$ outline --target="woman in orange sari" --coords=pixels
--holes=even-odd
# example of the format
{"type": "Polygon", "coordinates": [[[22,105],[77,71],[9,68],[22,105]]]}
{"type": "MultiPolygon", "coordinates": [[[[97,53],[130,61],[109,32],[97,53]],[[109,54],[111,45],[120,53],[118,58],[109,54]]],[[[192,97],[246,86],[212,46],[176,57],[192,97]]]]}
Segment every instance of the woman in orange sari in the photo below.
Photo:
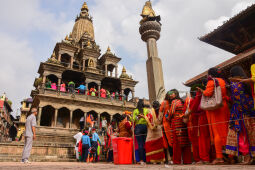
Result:
{"type": "Polygon", "coordinates": [[[170,121],[167,120],[166,115],[168,114],[170,107],[170,97],[169,93],[167,93],[163,102],[161,103],[159,111],[158,122],[157,124],[162,124],[163,138],[163,144],[165,149],[166,163],[171,164],[172,164],[171,158],[173,155],[172,142],[171,127],[170,121]]]}
{"type": "Polygon", "coordinates": [[[226,85],[225,81],[221,78],[220,71],[216,68],[212,68],[208,70],[208,82],[205,90],[199,89],[203,94],[204,95],[209,97],[213,95],[214,93],[214,89],[215,85],[213,80],[214,78],[221,88],[223,101],[222,105],[223,106],[219,108],[214,110],[207,110],[206,112],[207,118],[209,125],[210,134],[211,142],[214,143],[216,152],[216,159],[211,163],[216,164],[220,164],[224,163],[222,151],[224,146],[226,145],[226,141],[228,133],[228,123],[230,116],[230,111],[228,107],[227,100],[228,102],[229,98],[227,95],[226,85]]]}

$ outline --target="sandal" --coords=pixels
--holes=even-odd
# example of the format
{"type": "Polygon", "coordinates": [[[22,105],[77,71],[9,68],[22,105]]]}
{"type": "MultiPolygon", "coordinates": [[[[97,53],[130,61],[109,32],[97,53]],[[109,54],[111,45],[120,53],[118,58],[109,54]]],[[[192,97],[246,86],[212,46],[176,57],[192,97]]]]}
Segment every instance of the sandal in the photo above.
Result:
{"type": "Polygon", "coordinates": [[[212,163],[212,165],[221,165],[225,164],[224,160],[221,158],[216,158],[212,163]]]}

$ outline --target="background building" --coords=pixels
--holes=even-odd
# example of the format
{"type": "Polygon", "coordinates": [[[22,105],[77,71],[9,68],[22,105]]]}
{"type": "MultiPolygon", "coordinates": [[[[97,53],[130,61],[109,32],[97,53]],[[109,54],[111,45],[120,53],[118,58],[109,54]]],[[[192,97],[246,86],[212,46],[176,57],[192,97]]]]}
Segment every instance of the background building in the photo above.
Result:
{"type": "Polygon", "coordinates": [[[10,128],[13,124],[12,120],[11,119],[11,114],[12,110],[11,105],[11,101],[9,100],[8,99],[4,93],[2,97],[1,95],[0,104],[0,142],[11,141],[9,133],[10,128]]]}

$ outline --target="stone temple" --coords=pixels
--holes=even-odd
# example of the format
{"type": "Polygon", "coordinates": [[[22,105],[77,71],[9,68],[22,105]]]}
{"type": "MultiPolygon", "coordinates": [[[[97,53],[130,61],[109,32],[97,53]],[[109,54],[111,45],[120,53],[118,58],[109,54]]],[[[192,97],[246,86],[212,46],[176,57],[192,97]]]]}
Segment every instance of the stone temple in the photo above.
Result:
{"type": "Polygon", "coordinates": [[[34,84],[36,89],[32,91],[31,95],[33,98],[33,107],[39,107],[38,118],[38,125],[42,127],[46,127],[75,129],[79,128],[79,121],[82,116],[86,117],[91,114],[96,119],[99,121],[102,116],[107,118],[108,122],[112,118],[116,118],[125,111],[132,111],[135,105],[134,100],[134,89],[137,82],[132,79],[132,77],[127,75],[124,67],[121,76],[118,76],[118,63],[121,59],[111,52],[109,46],[106,52],[101,55],[100,48],[96,43],[94,33],[93,22],[86,3],[84,3],[81,9],[80,15],[76,19],[72,32],[61,42],[56,44],[52,56],[45,62],[40,63],[40,66],[38,71],[39,77],[34,84]],[[67,83],[71,81],[75,82],[75,89],[82,83],[86,85],[88,92],[91,88],[95,88],[97,92],[97,96],[91,96],[86,94],[72,93],[68,93],[67,83]],[[111,93],[117,93],[121,97],[107,98],[101,97],[100,93],[101,89],[107,90],[111,93]],[[45,85],[46,81],[51,81],[55,88],[46,88],[45,85]],[[66,90],[61,90],[62,83],[66,85],[66,90]]]}
{"type": "MultiPolygon", "coordinates": [[[[104,117],[109,122],[113,119],[118,122],[120,115],[124,112],[129,112],[133,111],[136,105],[135,94],[135,86],[138,82],[134,80],[131,76],[127,75],[125,68],[123,67],[122,73],[118,76],[118,64],[121,58],[112,53],[110,47],[101,54],[101,51],[95,40],[94,30],[92,18],[89,13],[88,5],[85,2],[82,6],[80,14],[77,17],[72,32],[61,42],[57,43],[51,56],[46,62],[41,62],[38,71],[39,76],[34,81],[35,90],[32,90],[31,95],[33,99],[32,107],[37,107],[38,109],[36,133],[37,137],[33,144],[31,161],[67,161],[74,160],[74,142],[73,135],[77,133],[80,127],[79,122],[84,115],[86,125],[86,118],[93,116],[94,120],[100,125],[100,120],[104,117]],[[76,88],[82,84],[86,85],[87,89],[86,93],[79,93],[76,88]],[[75,85],[75,91],[71,93],[68,84],[72,81],[75,85]],[[96,92],[95,95],[90,94],[92,88],[96,92]],[[101,95],[101,93],[109,92],[107,96],[101,95]],[[46,85],[51,81],[51,86],[46,85]]],[[[23,142],[13,142],[8,144],[0,144],[0,160],[10,161],[8,159],[19,161],[22,153],[23,146],[23,142]]]]}

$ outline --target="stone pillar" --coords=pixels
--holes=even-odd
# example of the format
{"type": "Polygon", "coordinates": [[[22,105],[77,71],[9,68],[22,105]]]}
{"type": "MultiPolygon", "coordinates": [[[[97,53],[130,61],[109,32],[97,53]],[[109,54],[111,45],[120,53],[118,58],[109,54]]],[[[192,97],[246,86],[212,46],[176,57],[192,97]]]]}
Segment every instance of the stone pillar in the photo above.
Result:
{"type": "Polygon", "coordinates": [[[62,78],[58,78],[58,82],[57,87],[58,85],[57,90],[60,91],[61,79],[62,78]]]}
{"type": "Polygon", "coordinates": [[[42,77],[42,88],[45,88],[46,78],[46,76],[44,74],[42,77]]]}
{"type": "Polygon", "coordinates": [[[59,54],[58,57],[58,61],[61,62],[61,54],[59,54]]]}
{"type": "Polygon", "coordinates": [[[113,72],[111,70],[110,75],[110,77],[113,77],[113,72]]]}
{"type": "Polygon", "coordinates": [[[154,20],[149,20],[151,21],[147,21],[143,22],[139,29],[139,31],[141,35],[141,39],[145,42],[147,43],[147,48],[148,58],[146,62],[147,72],[148,87],[149,93],[149,98],[151,103],[156,100],[160,102],[162,101],[165,95],[165,91],[163,75],[161,59],[158,56],[157,44],[156,42],[160,37],[161,25],[158,21],[154,20]]]}
{"type": "Polygon", "coordinates": [[[98,130],[100,126],[100,113],[98,113],[98,130]]]}
{"type": "Polygon", "coordinates": [[[40,106],[38,109],[38,113],[37,126],[40,126],[41,117],[42,113],[42,108],[40,106]]]}
{"type": "Polygon", "coordinates": [[[73,112],[74,111],[70,110],[70,115],[69,128],[71,129],[72,128],[72,124],[73,112]]]}
{"type": "Polygon", "coordinates": [[[82,71],[85,71],[85,59],[83,59],[82,67],[83,65],[82,69],[83,67],[82,71]]]}
{"type": "Polygon", "coordinates": [[[105,76],[109,76],[108,75],[107,65],[105,63],[105,76]]]}
{"type": "Polygon", "coordinates": [[[115,69],[115,78],[118,78],[118,66],[116,66],[115,69]]]}
{"type": "Polygon", "coordinates": [[[99,84],[98,87],[98,96],[100,99],[101,95],[101,91],[100,93],[101,88],[101,84],[99,84]]]}
{"type": "Polygon", "coordinates": [[[70,63],[70,67],[72,70],[73,66],[73,56],[71,56],[70,63]]]}
{"type": "Polygon", "coordinates": [[[135,94],[134,90],[133,92],[132,90],[132,100],[134,100],[135,94]]]}
{"type": "Polygon", "coordinates": [[[57,127],[57,121],[58,113],[58,109],[55,109],[54,122],[54,127],[57,127]]]}
{"type": "Polygon", "coordinates": [[[87,114],[88,113],[84,112],[84,127],[88,126],[87,125],[87,114]]]}
{"type": "Polygon", "coordinates": [[[121,91],[122,101],[124,101],[124,89],[121,89],[121,91]]]}

